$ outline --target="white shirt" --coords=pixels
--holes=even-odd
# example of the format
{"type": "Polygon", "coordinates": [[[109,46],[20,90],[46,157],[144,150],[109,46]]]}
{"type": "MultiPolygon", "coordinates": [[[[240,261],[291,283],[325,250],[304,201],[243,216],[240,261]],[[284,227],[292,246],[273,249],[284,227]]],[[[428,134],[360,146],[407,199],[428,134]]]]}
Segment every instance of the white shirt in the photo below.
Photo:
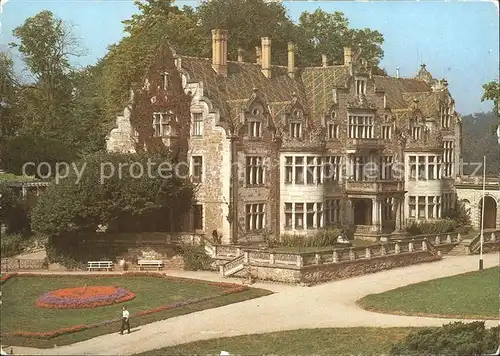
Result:
{"type": "Polygon", "coordinates": [[[122,318],[129,318],[129,311],[127,310],[123,310],[122,313],[122,318]]]}

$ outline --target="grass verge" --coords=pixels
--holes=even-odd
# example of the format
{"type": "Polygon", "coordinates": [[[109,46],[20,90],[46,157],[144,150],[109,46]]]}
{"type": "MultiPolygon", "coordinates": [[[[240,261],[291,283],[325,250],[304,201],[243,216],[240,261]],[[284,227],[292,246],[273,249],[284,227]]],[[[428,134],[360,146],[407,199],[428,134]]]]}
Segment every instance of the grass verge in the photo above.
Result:
{"type": "MultiPolygon", "coordinates": [[[[2,318],[1,329],[2,333],[20,331],[47,331],[82,324],[88,324],[115,318],[120,315],[122,304],[118,304],[90,309],[40,309],[35,306],[35,302],[39,296],[45,292],[61,288],[89,285],[118,285],[135,293],[136,298],[126,304],[131,313],[148,310],[177,301],[219,293],[225,288],[200,284],[178,282],[152,277],[131,277],[111,276],[107,277],[91,276],[54,276],[46,277],[23,276],[14,278],[2,284],[2,318]]],[[[238,302],[271,294],[270,290],[250,289],[242,292],[222,296],[202,302],[138,317],[134,317],[131,321],[133,327],[193,312],[238,302]]],[[[92,338],[100,335],[117,332],[120,326],[118,322],[48,339],[38,339],[6,335],[2,335],[2,343],[8,345],[47,348],[56,345],[64,345],[92,338]]]]}
{"type": "Polygon", "coordinates": [[[404,340],[410,332],[419,330],[416,328],[370,328],[360,327],[358,328],[334,328],[304,329],[262,334],[257,334],[200,341],[145,352],[137,355],[146,356],[185,355],[219,355],[221,351],[226,351],[233,355],[342,355],[373,355],[388,354],[393,343],[404,340]]]}
{"type": "Polygon", "coordinates": [[[428,281],[410,285],[378,294],[371,294],[357,301],[358,305],[367,310],[390,314],[472,319],[498,319],[499,315],[498,296],[500,292],[499,278],[500,274],[500,266],[487,269],[428,281]]]}

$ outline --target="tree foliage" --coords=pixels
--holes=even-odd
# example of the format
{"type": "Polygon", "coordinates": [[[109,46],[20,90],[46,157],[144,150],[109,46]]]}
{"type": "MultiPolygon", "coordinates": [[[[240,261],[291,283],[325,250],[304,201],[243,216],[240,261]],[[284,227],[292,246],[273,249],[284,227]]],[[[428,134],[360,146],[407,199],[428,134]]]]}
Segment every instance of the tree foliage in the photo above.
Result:
{"type": "MultiPolygon", "coordinates": [[[[104,225],[112,232],[168,231],[173,226],[169,226],[168,211],[175,211],[175,216],[182,216],[190,207],[193,196],[193,190],[189,181],[176,176],[174,170],[158,172],[160,162],[171,162],[165,155],[137,154],[124,155],[120,154],[95,153],[75,163],[78,169],[70,169],[68,177],[50,185],[45,193],[41,195],[32,213],[32,224],[34,231],[51,236],[63,236],[81,232],[95,232],[99,225],[104,225]],[[130,168],[133,162],[135,168],[130,168]],[[142,175],[139,167],[143,168],[142,175]]],[[[161,168],[169,168],[164,164],[161,168]]]]}
{"type": "Polygon", "coordinates": [[[2,75],[2,89],[1,126],[0,159],[5,162],[7,170],[18,173],[23,163],[37,161],[62,161],[75,159],[81,153],[96,151],[103,148],[106,129],[102,123],[103,109],[101,83],[101,77],[97,67],[78,70],[72,67],[71,59],[85,53],[81,45],[70,28],[62,20],[57,18],[50,11],[43,11],[30,18],[12,32],[17,42],[9,44],[18,50],[32,78],[29,83],[21,83],[15,77],[12,70],[12,61],[5,55],[0,56],[0,67],[2,75]]]}
{"type": "Polygon", "coordinates": [[[500,116],[499,108],[500,88],[500,83],[497,81],[492,81],[483,85],[483,94],[481,100],[481,101],[488,100],[492,100],[494,105],[493,112],[500,116]]]}
{"type": "Polygon", "coordinates": [[[478,113],[462,117],[462,126],[463,144],[462,151],[464,164],[463,167],[464,174],[474,174],[479,176],[483,173],[481,167],[483,160],[483,156],[486,156],[486,174],[491,175],[498,175],[500,164],[500,158],[497,138],[495,132],[498,122],[498,116],[493,112],[488,113],[478,113]]]}

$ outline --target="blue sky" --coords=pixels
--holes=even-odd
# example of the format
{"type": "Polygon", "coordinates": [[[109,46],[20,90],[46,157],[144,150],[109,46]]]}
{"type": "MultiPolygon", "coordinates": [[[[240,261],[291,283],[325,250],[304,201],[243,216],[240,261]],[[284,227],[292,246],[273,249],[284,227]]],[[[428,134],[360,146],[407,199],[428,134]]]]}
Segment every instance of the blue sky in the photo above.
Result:
{"type": "MultiPolygon", "coordinates": [[[[398,66],[402,77],[411,77],[415,75],[421,63],[425,62],[429,71],[436,77],[444,77],[448,80],[450,89],[456,101],[457,110],[463,114],[491,110],[492,102],[480,102],[482,91],[481,85],[486,82],[497,79],[499,70],[499,24],[498,9],[493,2],[481,1],[424,1],[359,1],[355,2],[345,1],[288,1],[284,2],[293,20],[297,20],[303,11],[313,11],[319,7],[326,11],[341,11],[346,15],[352,28],[368,28],[380,31],[385,37],[384,49],[385,55],[381,65],[393,76],[398,66]]],[[[106,53],[106,49],[109,44],[118,42],[123,35],[121,21],[128,18],[137,10],[131,0],[9,0],[3,7],[1,45],[5,51],[5,44],[13,40],[12,30],[23,23],[25,19],[45,9],[52,11],[55,15],[72,24],[77,35],[82,41],[89,55],[77,59],[75,64],[82,66],[92,64],[106,53]]],[[[179,5],[187,5],[196,6],[196,1],[177,1],[179,5]]],[[[15,53],[13,58],[20,60],[15,53]]]]}

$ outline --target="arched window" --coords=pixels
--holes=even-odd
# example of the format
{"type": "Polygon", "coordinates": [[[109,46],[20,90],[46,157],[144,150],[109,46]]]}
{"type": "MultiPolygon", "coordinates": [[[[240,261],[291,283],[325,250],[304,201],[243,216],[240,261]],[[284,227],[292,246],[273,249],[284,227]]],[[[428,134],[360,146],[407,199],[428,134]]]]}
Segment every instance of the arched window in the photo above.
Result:
{"type": "Polygon", "coordinates": [[[247,131],[248,137],[254,138],[258,138],[262,137],[263,130],[262,129],[263,124],[262,121],[263,110],[262,106],[258,105],[257,105],[250,110],[251,115],[247,118],[247,131]]]}
{"type": "Polygon", "coordinates": [[[302,138],[303,132],[303,113],[301,109],[295,108],[292,111],[291,118],[290,116],[288,124],[289,128],[289,133],[290,137],[295,138],[302,138]]]}
{"type": "Polygon", "coordinates": [[[340,127],[336,119],[337,115],[335,111],[333,110],[327,117],[326,127],[327,129],[327,138],[330,139],[339,139],[340,137],[340,127]]]}

